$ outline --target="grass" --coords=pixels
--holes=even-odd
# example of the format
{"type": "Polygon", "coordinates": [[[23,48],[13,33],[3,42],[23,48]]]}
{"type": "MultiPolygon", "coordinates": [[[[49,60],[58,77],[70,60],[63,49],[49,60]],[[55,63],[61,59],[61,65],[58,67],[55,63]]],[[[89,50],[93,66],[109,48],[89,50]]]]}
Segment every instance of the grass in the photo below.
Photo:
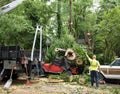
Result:
{"type": "MultiPolygon", "coordinates": [[[[86,87],[89,92],[89,94],[94,94],[94,92],[97,92],[95,94],[120,94],[119,84],[117,88],[115,85],[104,84],[99,86],[101,87],[97,88],[95,87],[97,86],[93,86],[91,87],[90,83],[90,79],[89,75],[85,74],[79,75],[73,75],[73,81],[71,82],[69,82],[69,76],[65,74],[62,74],[58,75],[51,75],[50,74],[51,78],[56,79],[62,79],[66,82],[70,83],[70,85],[80,85],[84,87],[86,87]]],[[[82,93],[82,88],[79,88],[77,91],[80,93],[81,91],[82,93]]]]}

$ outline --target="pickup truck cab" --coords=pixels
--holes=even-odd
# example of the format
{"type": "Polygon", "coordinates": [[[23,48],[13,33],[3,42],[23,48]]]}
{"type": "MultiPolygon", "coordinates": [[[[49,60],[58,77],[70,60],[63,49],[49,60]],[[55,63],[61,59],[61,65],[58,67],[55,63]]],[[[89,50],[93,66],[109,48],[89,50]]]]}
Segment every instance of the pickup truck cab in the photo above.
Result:
{"type": "Polygon", "coordinates": [[[113,79],[120,80],[120,58],[116,58],[110,65],[101,65],[100,67],[101,71],[99,73],[99,78],[102,80],[106,81],[108,79],[113,79]]]}

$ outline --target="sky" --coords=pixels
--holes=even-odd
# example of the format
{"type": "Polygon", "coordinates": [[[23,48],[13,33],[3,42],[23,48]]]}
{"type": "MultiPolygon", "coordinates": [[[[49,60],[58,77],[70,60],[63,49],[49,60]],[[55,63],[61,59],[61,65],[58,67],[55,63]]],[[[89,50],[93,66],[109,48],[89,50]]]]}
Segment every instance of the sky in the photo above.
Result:
{"type": "MultiPolygon", "coordinates": [[[[97,7],[101,6],[99,4],[100,0],[93,0],[93,8],[92,6],[91,10],[94,11],[97,9],[99,8],[97,7]]],[[[56,0],[50,0],[50,2],[47,2],[47,5],[49,5],[56,0]]]]}
{"type": "Polygon", "coordinates": [[[49,5],[56,0],[49,0],[51,1],[47,2],[47,5],[49,5]]]}

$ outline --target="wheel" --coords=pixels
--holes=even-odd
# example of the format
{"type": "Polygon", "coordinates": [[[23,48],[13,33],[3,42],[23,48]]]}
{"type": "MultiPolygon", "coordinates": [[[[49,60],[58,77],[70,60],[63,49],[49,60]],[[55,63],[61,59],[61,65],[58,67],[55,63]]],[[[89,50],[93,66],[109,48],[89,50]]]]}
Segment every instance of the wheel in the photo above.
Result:
{"type": "Polygon", "coordinates": [[[99,80],[104,80],[105,79],[103,75],[101,73],[97,74],[99,75],[99,80]]]}
{"type": "Polygon", "coordinates": [[[18,73],[16,73],[12,75],[12,79],[15,80],[19,77],[18,73]]]}
{"type": "Polygon", "coordinates": [[[105,84],[105,78],[101,73],[97,74],[99,75],[99,83],[101,84],[105,84]]]}

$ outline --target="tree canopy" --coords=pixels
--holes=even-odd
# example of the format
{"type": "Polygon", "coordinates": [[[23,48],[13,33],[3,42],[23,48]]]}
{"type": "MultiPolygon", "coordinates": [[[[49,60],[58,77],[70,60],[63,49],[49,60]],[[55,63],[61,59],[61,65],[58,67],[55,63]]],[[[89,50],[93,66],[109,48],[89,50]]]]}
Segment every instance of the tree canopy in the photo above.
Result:
{"type": "MultiPolygon", "coordinates": [[[[83,48],[87,50],[91,53],[93,53],[97,55],[99,60],[104,63],[110,63],[111,60],[116,56],[120,56],[119,48],[120,48],[119,36],[120,28],[120,22],[119,18],[120,14],[120,1],[118,0],[100,0],[99,7],[97,10],[93,11],[91,9],[93,6],[93,0],[70,0],[73,1],[67,0],[57,0],[53,1],[47,0],[25,0],[24,2],[15,9],[3,15],[0,15],[0,45],[18,45],[22,48],[24,48],[31,49],[35,31],[37,25],[39,25],[43,27],[42,31],[43,33],[43,48],[45,51],[47,47],[46,42],[47,39],[50,39],[51,43],[51,45],[48,52],[53,53],[51,51],[56,47],[61,47],[66,49],[66,47],[70,47],[74,49],[83,49],[83,48]],[[84,40],[84,43],[77,43],[77,40],[84,40]],[[91,36],[87,36],[88,32],[91,36]],[[90,42],[90,45],[87,43],[90,42]],[[72,31],[70,29],[71,27],[72,31]]],[[[2,0],[0,4],[2,6],[12,1],[13,0],[6,0],[8,1],[2,0]]],[[[39,38],[38,36],[36,48],[36,50],[39,46],[39,38]]],[[[80,57],[85,52],[79,51],[78,51],[80,57]]],[[[48,58],[49,56],[47,52],[48,58]]]]}

